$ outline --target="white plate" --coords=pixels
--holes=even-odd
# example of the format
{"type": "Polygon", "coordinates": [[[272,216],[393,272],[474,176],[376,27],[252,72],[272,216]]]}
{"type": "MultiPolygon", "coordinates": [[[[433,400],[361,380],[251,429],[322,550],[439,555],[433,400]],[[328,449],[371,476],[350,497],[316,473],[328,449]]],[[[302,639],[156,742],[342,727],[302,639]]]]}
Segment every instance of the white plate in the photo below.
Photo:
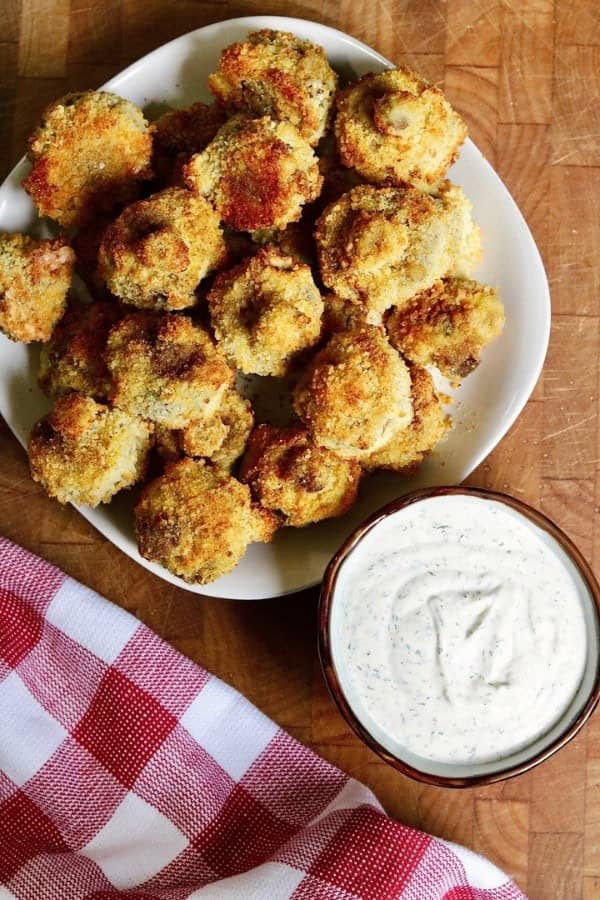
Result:
{"type": "MultiPolygon", "coordinates": [[[[469,475],[503,437],[526,403],[542,367],[549,337],[550,307],[548,284],[540,257],[527,225],[503,183],[472,142],[468,141],[450,174],[470,198],[484,237],[484,262],[475,276],[499,288],[508,318],[504,334],[485,351],[482,364],[455,394],[455,429],[410,481],[392,474],[376,474],[365,481],[357,506],[345,517],[302,529],[284,529],[270,545],[254,544],[234,572],[205,587],[189,585],[139,556],[132,533],[131,498],[123,494],[107,507],[79,510],[96,528],[124,552],[161,578],[193,592],[226,598],[255,599],[278,596],[318,584],[328,560],[355,525],[382,504],[407,491],[432,485],[459,483],[469,475]]],[[[235,19],[201,28],[160,47],[103,85],[140,105],[183,106],[207,97],[206,76],[216,68],[221,49],[255,29],[266,27],[291,31],[323,46],[333,66],[347,77],[357,77],[369,71],[379,71],[391,65],[385,58],[355,39],[329,27],[295,18],[260,16],[235,19]]],[[[37,352],[0,337],[0,411],[23,446],[34,421],[47,411],[48,403],[36,386],[37,352]]],[[[0,230],[44,234],[44,228],[20,184],[29,167],[21,160],[0,189],[0,230]]]]}

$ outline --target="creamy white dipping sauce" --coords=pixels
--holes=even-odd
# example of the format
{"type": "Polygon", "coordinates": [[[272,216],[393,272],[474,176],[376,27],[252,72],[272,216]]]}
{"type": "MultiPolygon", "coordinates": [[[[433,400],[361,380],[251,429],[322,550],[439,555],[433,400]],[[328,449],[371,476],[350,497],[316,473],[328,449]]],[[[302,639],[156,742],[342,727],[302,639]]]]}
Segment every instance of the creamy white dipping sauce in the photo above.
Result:
{"type": "Polygon", "coordinates": [[[498,501],[460,495],[445,495],[411,504],[373,528],[359,543],[343,564],[336,583],[331,623],[334,660],[343,691],[359,719],[361,708],[384,734],[407,751],[437,762],[456,764],[483,763],[506,757],[544,735],[559,719],[573,699],[582,679],[586,661],[586,630],[580,586],[557,553],[533,525],[498,501]]]}

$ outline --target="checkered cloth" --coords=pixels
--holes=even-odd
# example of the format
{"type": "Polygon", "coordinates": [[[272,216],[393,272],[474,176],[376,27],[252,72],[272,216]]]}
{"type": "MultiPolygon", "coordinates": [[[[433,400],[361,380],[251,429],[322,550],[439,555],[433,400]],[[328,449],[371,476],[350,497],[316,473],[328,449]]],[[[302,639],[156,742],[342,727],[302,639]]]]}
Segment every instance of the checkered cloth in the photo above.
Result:
{"type": "Polygon", "coordinates": [[[134,900],[199,898],[244,900],[386,898],[418,900],[516,900],[525,896],[491,863],[460,847],[430,837],[386,818],[372,793],[298,743],[233,690],[173,650],[140,622],[40,559],[0,537],[0,898],[42,898],[46,900],[108,900],[120,896],[134,900]]]}

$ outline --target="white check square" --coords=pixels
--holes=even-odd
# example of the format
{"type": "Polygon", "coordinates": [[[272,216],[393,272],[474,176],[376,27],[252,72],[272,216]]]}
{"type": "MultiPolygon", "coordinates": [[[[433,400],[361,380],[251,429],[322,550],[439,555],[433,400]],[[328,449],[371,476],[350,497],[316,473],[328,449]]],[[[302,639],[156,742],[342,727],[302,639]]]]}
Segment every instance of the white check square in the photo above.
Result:
{"type": "Polygon", "coordinates": [[[295,891],[306,875],[302,870],[296,869],[282,863],[269,862],[256,867],[249,872],[219,880],[216,884],[208,885],[190,894],[188,900],[238,900],[242,897],[246,900],[260,900],[292,897],[295,891]]]}
{"type": "Polygon", "coordinates": [[[16,785],[21,786],[37,773],[52,756],[67,736],[67,731],[41,705],[30,692],[16,672],[13,672],[0,682],[0,768],[16,785]]]}
{"type": "Polygon", "coordinates": [[[125,797],[107,823],[79,853],[95,862],[116,889],[132,888],[148,880],[173,861],[188,846],[188,840],[166,817],[135,794],[130,792],[125,797]]]}
{"type": "Polygon", "coordinates": [[[198,743],[207,751],[234,780],[239,781],[255,760],[278,732],[278,726],[257,710],[250,710],[247,701],[234,690],[213,677],[200,692],[182,717],[181,723],[198,743]]]}
{"type": "Polygon", "coordinates": [[[99,595],[89,589],[82,592],[81,585],[70,579],[66,579],[53,598],[46,615],[47,620],[57,628],[109,664],[113,663],[139,626],[139,622],[132,616],[122,610],[118,610],[99,595]]]}

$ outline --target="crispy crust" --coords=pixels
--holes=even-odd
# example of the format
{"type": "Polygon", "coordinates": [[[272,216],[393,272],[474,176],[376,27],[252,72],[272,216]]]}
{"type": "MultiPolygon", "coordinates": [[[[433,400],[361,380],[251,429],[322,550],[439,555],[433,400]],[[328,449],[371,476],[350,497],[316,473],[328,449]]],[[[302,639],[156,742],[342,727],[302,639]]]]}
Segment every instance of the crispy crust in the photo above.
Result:
{"type": "Polygon", "coordinates": [[[375,74],[367,74],[338,94],[335,129],[340,155],[344,165],[352,167],[369,181],[400,184],[407,182],[423,190],[434,190],[458,156],[459,149],[468,134],[466,124],[445,99],[441,91],[406,67],[375,74]]]}
{"type": "Polygon", "coordinates": [[[165,473],[145,487],[135,508],[135,525],[140,553],[147,559],[157,562],[189,582],[203,584],[209,583],[232,570],[243,556],[249,543],[270,540],[277,526],[275,516],[251,503],[250,491],[222,469],[210,465],[201,460],[184,459],[167,465],[165,473]]]}
{"type": "Polygon", "coordinates": [[[140,109],[130,102],[108,92],[86,91],[67,95],[49,106],[43,114],[42,122],[29,141],[29,157],[32,163],[31,172],[23,182],[24,189],[29,193],[41,214],[49,216],[65,227],[82,224],[100,211],[110,209],[133,198],[136,194],[140,181],[151,176],[150,162],[152,145],[146,121],[140,109]]]}
{"type": "Polygon", "coordinates": [[[99,251],[99,274],[105,281],[110,291],[127,303],[142,308],[177,310],[195,305],[197,301],[195,291],[202,279],[225,261],[226,249],[217,214],[206,200],[183,188],[167,188],[145,200],[129,205],[105,232],[99,251]]]}
{"type": "Polygon", "coordinates": [[[265,375],[284,375],[295,355],[316,343],[320,337],[323,303],[309,267],[284,254],[274,246],[269,245],[232,269],[218,274],[208,296],[211,321],[218,344],[232,364],[244,372],[265,375]]]}
{"type": "Polygon", "coordinates": [[[251,232],[267,228],[283,229],[287,224],[300,218],[303,205],[315,199],[321,190],[322,179],[319,173],[317,160],[310,146],[300,135],[293,125],[286,122],[277,123],[266,117],[250,120],[243,116],[235,116],[226,123],[203,153],[196,154],[184,168],[185,181],[189,187],[212,202],[225,224],[235,230],[251,232]]]}
{"type": "Polygon", "coordinates": [[[386,325],[391,343],[415,364],[436,366],[442,373],[451,378],[464,378],[478,366],[483,348],[502,332],[505,320],[504,309],[495,289],[468,279],[450,278],[438,281],[429,289],[419,294],[403,309],[393,310],[387,319],[386,325]]]}
{"type": "Polygon", "coordinates": [[[253,430],[240,472],[241,480],[250,485],[253,496],[264,507],[276,512],[286,526],[300,527],[345,513],[355,503],[361,475],[361,468],[358,462],[341,458],[330,451],[315,444],[306,429],[299,427],[280,429],[264,423],[253,430]]]}
{"type": "Polygon", "coordinates": [[[39,385],[47,396],[56,397],[73,391],[102,400],[109,396],[111,388],[111,377],[103,357],[109,330],[121,317],[122,313],[117,304],[109,301],[99,301],[89,305],[71,304],[62,319],[55,328],[48,344],[42,348],[38,378],[39,385]]]}
{"type": "Polygon", "coordinates": [[[385,443],[393,432],[409,423],[412,415],[409,374],[403,360],[389,344],[382,328],[366,325],[357,325],[349,330],[335,334],[313,359],[295,389],[293,400],[296,413],[310,431],[317,444],[330,450],[347,459],[359,459],[371,454],[385,443]]]}
{"type": "Polygon", "coordinates": [[[41,484],[49,495],[64,503],[96,505],[109,502],[117,492],[132,485],[143,477],[151,444],[151,426],[140,418],[99,404],[91,398],[72,393],[58,398],[51,413],[35,425],[29,441],[29,455],[32,478],[41,484]]]}
{"type": "Polygon", "coordinates": [[[0,329],[12,340],[24,342],[48,341],[55,325],[64,312],[68,290],[70,286],[75,256],[65,238],[37,241],[23,234],[0,234],[0,329]]]}
{"type": "Polygon", "coordinates": [[[326,130],[332,109],[338,78],[328,62],[322,47],[300,39],[290,33],[265,29],[249,34],[245,41],[232,44],[221,53],[218,72],[209,75],[209,88],[220,104],[229,109],[248,113],[253,116],[269,116],[275,120],[291,122],[311,145],[315,146],[326,130]]]}
{"type": "Polygon", "coordinates": [[[113,379],[112,401],[116,406],[172,429],[184,428],[193,421],[210,417],[217,409],[225,391],[233,382],[233,372],[206,331],[183,315],[140,312],[127,316],[110,330],[105,358],[113,379]]]}
{"type": "Polygon", "coordinates": [[[178,434],[179,446],[187,456],[209,458],[215,464],[229,471],[244,452],[247,441],[254,424],[254,416],[250,402],[241,396],[235,389],[231,388],[226,392],[217,412],[206,422],[194,422],[178,434]]]}
{"type": "Polygon", "coordinates": [[[172,185],[179,183],[183,164],[194,154],[202,152],[214,138],[221,126],[225,123],[226,117],[220,106],[198,102],[189,107],[169,111],[150,124],[150,133],[152,137],[152,168],[156,176],[165,184],[172,185]]]}

